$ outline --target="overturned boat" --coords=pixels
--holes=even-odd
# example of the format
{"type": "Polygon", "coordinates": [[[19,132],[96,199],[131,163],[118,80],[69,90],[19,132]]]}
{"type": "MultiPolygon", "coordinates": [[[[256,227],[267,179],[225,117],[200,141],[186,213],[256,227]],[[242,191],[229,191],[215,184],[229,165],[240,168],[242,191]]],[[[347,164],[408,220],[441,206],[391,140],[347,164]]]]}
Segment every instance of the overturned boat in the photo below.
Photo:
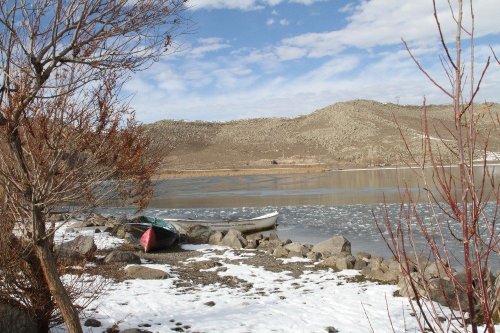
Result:
{"type": "Polygon", "coordinates": [[[129,232],[138,239],[145,252],[164,249],[172,247],[179,239],[179,234],[175,226],[162,219],[153,217],[144,216],[140,216],[133,219],[131,222],[127,223],[129,232]]]}
{"type": "Polygon", "coordinates": [[[185,230],[191,226],[196,225],[200,225],[209,227],[213,230],[218,231],[225,232],[231,229],[236,229],[243,233],[251,233],[276,228],[279,212],[273,212],[268,214],[248,219],[243,218],[229,219],[205,220],[203,219],[178,219],[166,218],[165,221],[175,226],[179,230],[185,230]]]}

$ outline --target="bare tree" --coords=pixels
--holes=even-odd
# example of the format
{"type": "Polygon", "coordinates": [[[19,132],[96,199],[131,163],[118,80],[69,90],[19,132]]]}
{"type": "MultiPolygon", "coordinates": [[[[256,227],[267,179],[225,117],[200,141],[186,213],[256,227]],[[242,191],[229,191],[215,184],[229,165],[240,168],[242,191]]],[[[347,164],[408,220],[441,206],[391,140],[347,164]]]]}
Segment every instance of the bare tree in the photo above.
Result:
{"type": "Polygon", "coordinates": [[[443,53],[441,61],[449,86],[441,84],[439,80],[429,73],[414,55],[404,39],[404,45],[417,66],[430,82],[451,99],[453,107],[450,116],[454,121],[454,128],[446,128],[446,133],[441,133],[429,122],[425,98],[422,109],[422,144],[423,160],[412,159],[413,164],[420,165],[420,175],[431,216],[422,212],[410,190],[403,186],[400,216],[393,221],[386,213],[382,221],[376,221],[382,231],[383,222],[389,236],[383,236],[400,265],[403,281],[408,293],[414,297],[412,305],[422,331],[445,332],[451,331],[477,332],[480,324],[484,325],[487,332],[495,332],[493,318],[495,305],[500,295],[489,269],[490,260],[498,260],[500,249],[500,240],[496,224],[500,203],[500,189],[487,162],[488,139],[497,126],[491,117],[485,117],[489,109],[489,105],[478,106],[475,102],[481,83],[490,64],[490,58],[477,71],[474,46],[475,32],[475,19],[473,1],[451,0],[447,2],[455,28],[455,44],[449,43],[443,32],[435,0],[433,0],[435,19],[443,53]],[[459,312],[447,312],[439,305],[427,300],[436,299],[459,312]],[[428,275],[430,263],[429,259],[433,259],[433,266],[440,278],[433,279],[428,275]],[[461,255],[454,251],[451,242],[460,243],[461,255]],[[432,171],[432,179],[428,178],[423,169],[428,166],[432,171]],[[425,246],[420,248],[416,243],[418,236],[423,239],[425,246]],[[464,272],[458,275],[452,267],[462,266],[464,272]],[[431,131],[437,133],[437,139],[431,136],[431,131]],[[471,52],[466,56],[464,46],[471,52]],[[452,156],[452,165],[448,161],[448,156],[452,156]],[[465,15],[470,19],[466,25],[465,15]],[[486,122],[488,126],[481,126],[486,122]]]}
{"type": "Polygon", "coordinates": [[[39,281],[50,293],[58,307],[70,332],[82,332],[78,315],[59,277],[53,253],[53,238],[57,225],[49,223],[47,216],[50,211],[66,205],[93,206],[112,193],[135,199],[138,205],[143,207],[151,192],[150,178],[157,162],[147,153],[149,143],[129,106],[119,99],[119,89],[128,72],[143,69],[168,51],[185,20],[182,15],[186,0],[67,0],[8,0],[0,2],[0,186],[4,192],[4,202],[1,208],[2,228],[8,237],[2,237],[2,245],[22,251],[29,266],[29,256],[34,256],[40,264],[43,281],[39,281]]]}

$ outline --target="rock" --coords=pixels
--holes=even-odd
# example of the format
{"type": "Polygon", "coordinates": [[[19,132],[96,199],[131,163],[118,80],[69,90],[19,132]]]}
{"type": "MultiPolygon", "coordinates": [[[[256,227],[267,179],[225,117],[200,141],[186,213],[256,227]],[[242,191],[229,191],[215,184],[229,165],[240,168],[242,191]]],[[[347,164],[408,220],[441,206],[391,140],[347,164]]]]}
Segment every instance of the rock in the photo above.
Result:
{"type": "Polygon", "coordinates": [[[234,229],[230,229],[227,233],[222,240],[221,244],[232,248],[239,249],[244,248],[247,244],[247,242],[240,231],[234,229]]]}
{"type": "Polygon", "coordinates": [[[365,275],[368,279],[370,279],[386,283],[397,283],[399,279],[399,275],[396,273],[392,271],[387,270],[385,271],[379,268],[374,268],[372,267],[369,272],[369,273],[365,275]]]}
{"type": "Polygon", "coordinates": [[[337,333],[339,332],[335,327],[331,326],[327,327],[325,329],[327,333],[337,333]]]}
{"type": "Polygon", "coordinates": [[[275,248],[283,245],[282,241],[278,239],[272,240],[266,240],[264,239],[259,242],[259,244],[258,249],[263,250],[270,250],[270,252],[271,254],[273,250],[274,251],[275,248]]]}
{"type": "Polygon", "coordinates": [[[449,273],[449,274],[453,275],[454,271],[453,270],[446,267],[443,267],[443,265],[436,262],[433,262],[426,266],[424,272],[426,278],[438,278],[449,279],[449,275],[447,273],[447,269],[449,273]]]}
{"type": "Polygon", "coordinates": [[[335,269],[337,269],[336,263],[337,257],[334,256],[330,256],[322,261],[320,265],[323,267],[335,269]]]}
{"type": "Polygon", "coordinates": [[[321,259],[322,257],[321,253],[312,252],[308,252],[306,256],[306,258],[311,259],[309,260],[317,261],[321,259]]]}
{"type": "Polygon", "coordinates": [[[371,270],[371,267],[367,266],[365,267],[360,270],[360,274],[361,274],[366,277],[366,276],[370,274],[371,270]]]}
{"type": "Polygon", "coordinates": [[[357,270],[361,270],[366,267],[367,267],[368,263],[364,260],[357,257],[353,269],[357,270]]]}
{"type": "Polygon", "coordinates": [[[99,320],[93,318],[89,318],[84,322],[84,326],[89,327],[101,327],[102,324],[101,323],[99,320]]]}
{"type": "Polygon", "coordinates": [[[211,307],[215,306],[216,303],[213,301],[207,301],[209,302],[205,302],[204,305],[211,307]]]}
{"type": "Polygon", "coordinates": [[[391,271],[399,275],[400,275],[400,271],[401,272],[399,263],[395,260],[391,260],[389,264],[389,271],[391,271]]]}
{"type": "Polygon", "coordinates": [[[126,329],[119,332],[121,333],[152,333],[151,331],[137,328],[129,328],[131,329],[126,329]]]}
{"type": "Polygon", "coordinates": [[[285,248],[281,246],[279,246],[274,249],[273,253],[272,253],[274,257],[279,258],[284,258],[288,256],[288,252],[290,252],[285,248]]]}
{"type": "Polygon", "coordinates": [[[410,268],[410,272],[424,272],[426,268],[430,265],[429,259],[427,257],[421,256],[409,256],[408,259],[410,268]]]}
{"type": "Polygon", "coordinates": [[[284,248],[291,252],[297,253],[300,255],[296,255],[300,257],[305,257],[309,251],[305,246],[299,243],[292,242],[292,243],[287,244],[283,247],[286,247],[284,248]]]}
{"type": "Polygon", "coordinates": [[[385,272],[389,271],[389,267],[387,262],[382,259],[384,258],[379,257],[375,257],[370,260],[370,266],[372,269],[373,270],[380,270],[385,273],[385,272]]]}
{"type": "Polygon", "coordinates": [[[113,236],[124,239],[128,230],[126,225],[115,225],[112,230],[111,233],[113,236]]]}
{"type": "Polygon", "coordinates": [[[287,257],[290,258],[297,257],[302,258],[304,257],[302,253],[294,251],[289,251],[287,257]]]}
{"type": "Polygon", "coordinates": [[[247,238],[248,245],[244,248],[249,249],[257,249],[258,245],[259,245],[258,240],[250,240],[249,242],[247,238]]]}
{"type": "Polygon", "coordinates": [[[429,288],[430,292],[428,297],[432,300],[439,303],[447,306],[454,310],[460,309],[458,303],[459,301],[462,309],[466,308],[468,305],[467,297],[465,293],[458,293],[452,283],[448,280],[440,278],[432,278],[429,282],[429,288]],[[458,296],[458,302],[456,301],[458,296]]]}
{"type": "Polygon", "coordinates": [[[169,274],[167,272],[160,270],[138,265],[129,266],[125,269],[126,277],[129,279],[155,280],[169,278],[169,274]]]}
{"type": "Polygon", "coordinates": [[[96,245],[95,245],[93,236],[87,236],[79,235],[74,239],[70,241],[62,243],[59,247],[58,251],[59,255],[66,257],[73,258],[85,258],[89,259],[93,257],[94,254],[97,249],[96,245]]]}
{"type": "Polygon", "coordinates": [[[140,264],[141,262],[140,257],[135,254],[131,252],[116,250],[114,250],[107,255],[104,260],[105,263],[116,263],[118,262],[130,264],[140,264]]]}
{"type": "Polygon", "coordinates": [[[342,270],[349,269],[353,269],[356,261],[356,259],[354,256],[350,255],[351,256],[346,256],[338,257],[336,260],[336,265],[337,269],[342,270]]]}
{"type": "Polygon", "coordinates": [[[263,239],[264,238],[262,233],[257,233],[259,234],[253,234],[249,235],[246,237],[247,241],[251,241],[255,240],[259,241],[263,239]]]}
{"type": "Polygon", "coordinates": [[[364,252],[358,252],[356,255],[357,258],[369,260],[372,257],[370,253],[364,252]]]}
{"type": "Polygon", "coordinates": [[[327,257],[345,252],[351,255],[351,245],[349,241],[345,237],[341,236],[335,236],[327,240],[321,242],[313,246],[312,251],[322,253],[323,257],[327,257]]]}
{"type": "Polygon", "coordinates": [[[457,297],[463,309],[467,307],[467,297],[465,293],[457,293],[453,285],[449,280],[438,278],[424,279],[420,273],[412,272],[409,277],[400,278],[398,285],[400,289],[400,294],[405,297],[414,298],[415,296],[415,292],[410,283],[410,276],[412,280],[417,293],[422,297],[433,300],[454,310],[458,309],[457,297]],[[424,284],[427,286],[424,288],[424,284]]]}
{"type": "Polygon", "coordinates": [[[108,218],[96,213],[91,213],[86,219],[84,222],[85,223],[87,227],[94,226],[105,226],[107,221],[108,221],[108,218]]]}
{"type": "Polygon", "coordinates": [[[36,322],[27,313],[22,310],[15,307],[9,304],[0,303],[0,332],[5,333],[38,333],[36,322]]]}
{"type": "Polygon", "coordinates": [[[420,290],[424,289],[420,287],[421,281],[419,273],[413,272],[408,276],[402,276],[399,280],[398,284],[400,295],[404,297],[413,298],[415,297],[415,293],[412,286],[411,285],[410,281],[412,281],[414,285],[416,290],[420,290]]]}
{"type": "Polygon", "coordinates": [[[209,241],[210,237],[213,232],[211,228],[207,226],[199,225],[194,225],[187,228],[186,227],[186,232],[185,236],[186,242],[193,244],[205,244],[209,243],[209,241]]]}
{"type": "Polygon", "coordinates": [[[208,243],[214,245],[220,245],[224,236],[221,231],[215,231],[210,235],[208,243]]]}
{"type": "Polygon", "coordinates": [[[277,231],[271,231],[269,235],[269,241],[278,240],[279,240],[279,238],[276,232],[277,231]]]}

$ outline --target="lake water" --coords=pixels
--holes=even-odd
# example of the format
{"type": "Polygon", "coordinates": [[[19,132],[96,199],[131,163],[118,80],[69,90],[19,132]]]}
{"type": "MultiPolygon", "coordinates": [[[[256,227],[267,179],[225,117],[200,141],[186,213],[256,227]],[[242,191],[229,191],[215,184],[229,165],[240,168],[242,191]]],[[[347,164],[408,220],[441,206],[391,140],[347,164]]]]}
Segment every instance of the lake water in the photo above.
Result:
{"type": "MultiPolygon", "coordinates": [[[[337,170],[321,173],[281,175],[258,175],[192,178],[166,180],[155,183],[155,193],[150,206],[144,213],[161,217],[180,217],[201,218],[232,217],[238,216],[253,217],[276,210],[280,212],[278,232],[281,239],[289,238],[295,241],[313,244],[339,234],[351,240],[353,253],[360,251],[366,251],[376,255],[389,256],[390,254],[374,222],[374,216],[382,217],[382,202],[386,201],[388,215],[395,220],[400,212],[399,185],[406,183],[414,196],[420,200],[425,200],[425,191],[420,190],[424,185],[419,183],[417,173],[408,169],[378,169],[376,170],[337,170]]],[[[431,217],[429,204],[421,203],[417,208],[429,221],[431,217]]],[[[494,204],[488,206],[492,216],[494,204]]],[[[494,173],[495,167],[490,167],[489,172],[494,173]]],[[[431,176],[431,170],[426,170],[427,176],[431,176]]],[[[455,247],[459,252],[459,242],[455,247]]],[[[451,226],[457,231],[458,226],[451,226]]],[[[500,180],[497,174],[494,179],[500,180]]],[[[480,169],[477,176],[481,176],[480,169]]]]}

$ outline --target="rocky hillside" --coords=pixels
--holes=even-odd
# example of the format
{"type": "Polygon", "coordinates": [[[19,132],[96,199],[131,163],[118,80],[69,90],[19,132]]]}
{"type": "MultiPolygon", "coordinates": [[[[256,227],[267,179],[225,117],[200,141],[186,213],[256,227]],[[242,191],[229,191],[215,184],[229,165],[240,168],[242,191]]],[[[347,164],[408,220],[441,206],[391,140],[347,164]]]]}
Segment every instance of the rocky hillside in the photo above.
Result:
{"type": "MultiPolygon", "coordinates": [[[[408,146],[416,156],[420,156],[422,127],[420,106],[406,106],[361,100],[333,104],[308,115],[295,118],[275,118],[242,120],[227,122],[209,122],[161,121],[148,125],[148,131],[164,158],[162,169],[196,169],[237,168],[278,165],[298,165],[322,163],[328,167],[361,167],[400,164],[408,160],[408,154],[399,129],[404,135],[408,146]]],[[[447,129],[453,127],[451,106],[428,106],[429,127],[433,136],[451,139],[447,129]]],[[[491,117],[500,117],[500,105],[496,104],[488,108],[479,105],[476,109],[481,115],[481,126],[483,130],[491,126],[493,122],[491,117]]],[[[489,151],[500,152],[500,136],[498,126],[490,136],[489,151]]],[[[443,144],[440,149],[445,150],[443,144]]]]}

